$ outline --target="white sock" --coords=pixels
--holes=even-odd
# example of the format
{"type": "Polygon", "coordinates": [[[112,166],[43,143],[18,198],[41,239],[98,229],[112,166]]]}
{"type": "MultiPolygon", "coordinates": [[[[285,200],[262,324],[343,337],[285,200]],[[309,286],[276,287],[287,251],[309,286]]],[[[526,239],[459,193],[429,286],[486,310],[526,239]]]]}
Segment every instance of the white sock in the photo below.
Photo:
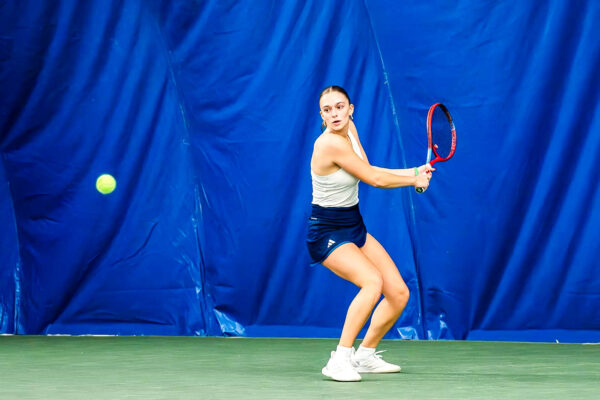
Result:
{"type": "Polygon", "coordinates": [[[346,359],[347,358],[349,359],[351,356],[353,347],[345,347],[338,345],[335,352],[335,356],[337,357],[346,359]]]}
{"type": "Polygon", "coordinates": [[[363,359],[367,358],[375,353],[376,349],[377,348],[371,348],[362,346],[362,344],[361,344],[356,352],[355,357],[359,359],[363,359]]]}

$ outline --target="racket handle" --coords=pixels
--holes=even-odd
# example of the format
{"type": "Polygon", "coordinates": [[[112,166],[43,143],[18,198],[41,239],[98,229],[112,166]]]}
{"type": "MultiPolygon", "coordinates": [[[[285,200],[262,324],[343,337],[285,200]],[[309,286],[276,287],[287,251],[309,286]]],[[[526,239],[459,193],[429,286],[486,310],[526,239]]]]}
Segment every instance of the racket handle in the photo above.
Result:
{"type": "MultiPolygon", "coordinates": [[[[415,188],[416,192],[420,194],[424,192],[424,189],[420,187],[417,187],[415,188]]],[[[414,167],[415,176],[418,176],[419,174],[418,168],[416,167],[414,167]]]]}

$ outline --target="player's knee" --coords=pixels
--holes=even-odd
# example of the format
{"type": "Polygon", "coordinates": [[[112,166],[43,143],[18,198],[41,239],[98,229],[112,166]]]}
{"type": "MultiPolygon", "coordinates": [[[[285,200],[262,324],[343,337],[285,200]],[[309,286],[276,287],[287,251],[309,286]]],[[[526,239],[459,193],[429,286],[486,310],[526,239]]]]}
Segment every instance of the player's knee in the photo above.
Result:
{"type": "Polygon", "coordinates": [[[400,285],[392,290],[388,293],[386,293],[386,297],[388,301],[395,309],[399,310],[403,310],[407,303],[410,297],[410,293],[408,287],[405,285],[400,285]]]}
{"type": "Polygon", "coordinates": [[[378,271],[374,271],[365,281],[364,286],[363,284],[363,289],[372,295],[374,301],[377,301],[380,297],[382,293],[383,285],[383,280],[382,276],[378,271]]]}

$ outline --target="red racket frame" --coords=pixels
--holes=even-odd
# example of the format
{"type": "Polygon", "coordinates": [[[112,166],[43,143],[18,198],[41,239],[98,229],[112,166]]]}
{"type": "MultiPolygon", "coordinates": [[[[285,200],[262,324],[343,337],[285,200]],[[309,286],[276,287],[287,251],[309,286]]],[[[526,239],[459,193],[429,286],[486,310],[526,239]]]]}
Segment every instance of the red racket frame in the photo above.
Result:
{"type": "MultiPolygon", "coordinates": [[[[441,103],[434,103],[429,109],[426,122],[426,125],[428,141],[427,162],[432,166],[436,163],[442,161],[447,161],[454,155],[456,147],[456,129],[451,116],[446,106],[441,103]],[[437,145],[432,142],[432,134],[431,130],[433,114],[437,106],[438,106],[444,113],[451,127],[451,148],[449,154],[445,157],[441,157],[437,152],[437,145]],[[432,153],[436,156],[431,161],[432,153]]],[[[423,193],[425,189],[421,188],[414,188],[419,193],[423,193]]]]}
{"type": "Polygon", "coordinates": [[[427,130],[428,142],[428,147],[427,162],[433,166],[436,162],[445,161],[449,160],[455,153],[456,145],[456,130],[453,121],[452,117],[449,112],[446,106],[441,103],[435,103],[430,107],[428,112],[426,126],[427,130]],[[452,138],[451,147],[449,154],[445,157],[441,157],[437,152],[437,145],[434,143],[432,143],[432,134],[431,129],[433,114],[436,107],[439,107],[444,113],[450,125],[452,138]],[[431,161],[431,152],[433,152],[436,157],[431,161]]]}

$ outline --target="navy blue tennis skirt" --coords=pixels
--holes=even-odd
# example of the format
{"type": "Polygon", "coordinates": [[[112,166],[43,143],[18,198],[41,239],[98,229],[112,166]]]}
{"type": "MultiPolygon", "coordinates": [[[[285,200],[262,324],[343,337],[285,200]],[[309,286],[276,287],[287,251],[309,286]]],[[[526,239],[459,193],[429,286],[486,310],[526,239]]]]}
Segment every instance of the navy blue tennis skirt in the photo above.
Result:
{"type": "Polygon", "coordinates": [[[313,265],[318,264],[325,260],[336,248],[345,243],[353,243],[361,247],[365,244],[367,231],[360,213],[358,205],[347,207],[323,207],[313,204],[311,216],[309,217],[308,226],[307,244],[313,265]]]}

